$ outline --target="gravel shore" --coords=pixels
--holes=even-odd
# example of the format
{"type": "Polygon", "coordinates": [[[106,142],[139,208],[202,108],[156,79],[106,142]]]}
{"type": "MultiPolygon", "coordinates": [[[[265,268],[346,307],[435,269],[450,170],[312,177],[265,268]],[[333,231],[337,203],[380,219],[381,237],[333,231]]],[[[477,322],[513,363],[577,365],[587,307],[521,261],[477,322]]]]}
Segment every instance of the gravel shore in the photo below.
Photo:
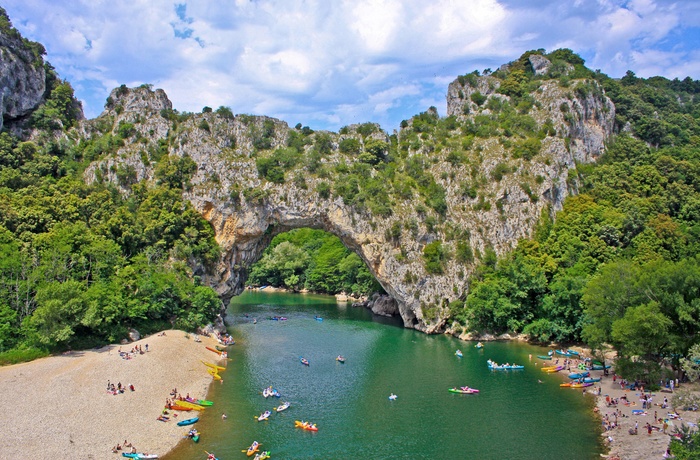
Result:
{"type": "MultiPolygon", "coordinates": [[[[120,458],[111,449],[126,440],[140,452],[154,453],[162,456],[177,445],[187,429],[176,425],[177,417],[165,423],[157,420],[172,389],[176,388],[183,395],[205,399],[212,380],[201,360],[223,365],[217,355],[204,347],[217,345],[216,339],[200,336],[201,342],[196,342],[183,331],[169,330],[163,335],[154,335],[126,345],[111,345],[95,350],[73,352],[16,365],[0,367],[0,396],[4,404],[3,435],[0,439],[1,458],[53,459],[62,458],[99,460],[120,458]],[[107,381],[128,387],[124,393],[113,395],[107,391],[107,381]],[[142,347],[144,354],[135,353],[131,359],[124,359],[118,351],[129,352],[135,346],[142,347]],[[129,384],[134,385],[135,391],[128,390],[129,384]]],[[[191,411],[178,417],[190,418],[191,411]]],[[[227,378],[224,370],[221,377],[227,378]]]]}

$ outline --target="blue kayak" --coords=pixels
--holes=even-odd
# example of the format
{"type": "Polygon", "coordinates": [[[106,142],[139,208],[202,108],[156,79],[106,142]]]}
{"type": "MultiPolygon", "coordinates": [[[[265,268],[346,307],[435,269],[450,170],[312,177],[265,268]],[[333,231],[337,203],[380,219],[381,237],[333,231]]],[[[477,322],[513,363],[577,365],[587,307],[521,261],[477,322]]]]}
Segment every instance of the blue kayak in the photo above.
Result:
{"type": "Polygon", "coordinates": [[[573,373],[568,375],[569,378],[572,379],[578,379],[587,377],[591,376],[589,372],[583,372],[581,373],[573,373]]]}
{"type": "Polygon", "coordinates": [[[178,426],[185,426],[193,424],[197,422],[198,422],[199,418],[197,417],[192,418],[183,420],[182,420],[178,422],[177,423],[178,426]]]}

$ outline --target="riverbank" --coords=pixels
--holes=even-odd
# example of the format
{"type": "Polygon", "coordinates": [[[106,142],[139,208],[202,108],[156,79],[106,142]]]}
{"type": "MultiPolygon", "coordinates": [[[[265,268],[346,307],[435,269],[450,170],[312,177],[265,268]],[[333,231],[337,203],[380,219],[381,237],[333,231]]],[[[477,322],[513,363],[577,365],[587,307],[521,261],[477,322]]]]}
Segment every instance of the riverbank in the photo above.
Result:
{"type": "MultiPolygon", "coordinates": [[[[647,410],[642,409],[641,392],[637,390],[622,389],[618,379],[613,381],[612,373],[600,382],[601,393],[596,399],[596,409],[601,418],[601,424],[606,421],[615,422],[616,427],[602,433],[605,442],[609,447],[608,459],[631,460],[662,459],[669,445],[675,427],[680,428],[681,424],[697,424],[700,417],[698,411],[684,411],[672,407],[672,393],[668,390],[651,393],[651,406],[647,410]],[[675,409],[679,415],[679,419],[668,418],[668,414],[673,414],[675,409]],[[665,397],[668,401],[669,408],[661,408],[665,397]],[[668,419],[668,426],[664,434],[663,430],[664,419],[668,419]],[[652,429],[650,435],[647,429],[647,423],[658,429],[652,429]],[[618,401],[618,404],[608,405],[608,397],[612,401],[618,401]],[[637,434],[630,434],[630,430],[634,430],[637,425],[637,434]],[[625,398],[630,404],[624,404],[625,398]]],[[[694,392],[698,391],[697,385],[684,384],[674,391],[690,390],[694,392]]]]}
{"type": "MultiPolygon", "coordinates": [[[[176,446],[187,430],[176,425],[177,416],[165,423],[157,420],[172,389],[195,398],[205,398],[212,380],[201,361],[217,362],[219,357],[204,347],[218,344],[214,338],[200,336],[201,342],[194,342],[194,336],[176,330],[169,330],[126,345],[110,345],[96,350],[80,351],[0,368],[0,385],[2,389],[4,422],[0,446],[4,458],[44,458],[117,459],[112,447],[127,441],[139,451],[163,455],[176,446]],[[106,391],[108,382],[127,387],[125,392],[114,395],[106,391]],[[135,347],[142,349],[143,353],[129,353],[130,359],[125,359],[118,351],[129,352],[135,347]],[[134,385],[134,392],[128,389],[129,385],[134,385]]],[[[183,413],[178,418],[189,418],[191,413],[183,413]]],[[[226,370],[221,375],[226,380],[226,370]]]]}

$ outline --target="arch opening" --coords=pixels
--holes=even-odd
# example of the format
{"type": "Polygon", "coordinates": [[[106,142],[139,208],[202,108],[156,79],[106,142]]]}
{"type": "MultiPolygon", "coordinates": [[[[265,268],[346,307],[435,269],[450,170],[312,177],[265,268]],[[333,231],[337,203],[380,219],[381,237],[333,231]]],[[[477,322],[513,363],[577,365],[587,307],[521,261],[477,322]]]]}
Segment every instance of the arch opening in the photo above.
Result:
{"type": "Polygon", "coordinates": [[[263,289],[272,288],[294,293],[315,293],[335,296],[338,301],[351,302],[355,306],[368,307],[373,313],[383,316],[400,317],[398,302],[384,288],[364,259],[337,236],[325,230],[308,226],[290,228],[278,226],[268,228],[266,234],[258,243],[255,257],[241,276],[241,288],[238,293],[245,289],[263,289]]]}

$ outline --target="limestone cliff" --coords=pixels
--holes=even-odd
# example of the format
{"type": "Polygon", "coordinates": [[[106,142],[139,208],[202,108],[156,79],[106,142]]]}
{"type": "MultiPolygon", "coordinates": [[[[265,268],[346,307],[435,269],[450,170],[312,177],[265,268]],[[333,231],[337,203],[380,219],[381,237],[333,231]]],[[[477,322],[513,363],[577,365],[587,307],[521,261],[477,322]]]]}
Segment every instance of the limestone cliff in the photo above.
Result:
{"type": "MultiPolygon", "coordinates": [[[[391,136],[370,124],[347,126],[338,133],[316,132],[267,117],[231,114],[227,109],[195,114],[178,114],[162,90],[153,91],[147,86],[131,89],[123,87],[113,90],[103,115],[80,125],[81,134],[87,138],[125,131],[124,145],[112,156],[91,165],[85,173],[89,181],[112,181],[126,193],[136,180],[156,181],[164,157],[192,160],[197,166],[185,184],[185,195],[212,225],[223,253],[216,269],[209,272],[192,260],[195,273],[226,299],[242,291],[250,265],[257,261],[274,235],[298,227],[320,228],[338,236],[348,248],[356,252],[395,302],[405,325],[430,333],[445,331],[449,302],[465,296],[475,263],[491,250],[499,254],[512,248],[519,238],[530,236],[541,213],[560,209],[564,198],[577,191],[576,163],[596,161],[613,129],[614,106],[594,80],[574,80],[564,87],[555,80],[542,79],[515,110],[509,96],[497,92],[502,80],[490,75],[456,80],[447,88],[448,119],[440,119],[434,109],[404,122],[401,131],[391,136]],[[431,267],[425,248],[438,251],[438,258],[431,267]]],[[[538,60],[538,69],[546,69],[546,63],[538,60]]]]}
{"type": "MultiPolygon", "coordinates": [[[[2,129],[4,121],[9,121],[23,117],[38,107],[43,102],[46,89],[46,78],[43,60],[30,49],[18,34],[11,34],[6,31],[0,30],[0,110],[2,114],[0,121],[0,129],[2,129]]],[[[4,16],[4,10],[0,14],[4,16]]]]}

